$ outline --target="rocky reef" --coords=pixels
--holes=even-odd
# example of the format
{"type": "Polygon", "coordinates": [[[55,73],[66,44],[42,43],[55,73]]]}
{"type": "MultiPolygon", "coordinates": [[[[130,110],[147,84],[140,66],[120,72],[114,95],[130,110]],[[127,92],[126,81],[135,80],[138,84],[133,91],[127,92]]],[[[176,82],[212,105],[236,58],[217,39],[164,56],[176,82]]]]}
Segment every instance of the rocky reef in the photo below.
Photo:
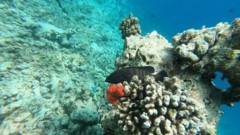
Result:
{"type": "Polygon", "coordinates": [[[224,113],[220,109],[220,105],[225,104],[232,106],[234,102],[240,102],[239,74],[240,50],[239,51],[240,35],[240,19],[236,18],[230,26],[228,23],[220,23],[211,28],[203,28],[199,30],[190,29],[178,34],[173,37],[173,46],[162,36],[155,31],[145,36],[137,35],[126,37],[124,47],[124,52],[116,60],[115,65],[117,69],[128,67],[144,66],[149,65],[154,67],[158,72],[164,70],[168,73],[168,77],[165,77],[163,82],[156,82],[152,76],[146,76],[144,80],[139,80],[137,76],[133,76],[131,83],[123,82],[125,96],[119,99],[119,105],[105,119],[111,119],[117,121],[112,125],[117,124],[121,126],[121,130],[130,134],[159,134],[157,135],[166,134],[170,135],[175,134],[190,134],[215,135],[220,115],[224,113]],[[229,80],[231,87],[225,91],[217,88],[213,83],[211,79],[215,77],[214,73],[218,71],[222,72],[225,78],[229,80]]]}
{"type": "Polygon", "coordinates": [[[116,53],[109,53],[109,50],[116,52],[121,51],[122,41],[118,31],[113,31],[112,28],[118,25],[121,20],[118,20],[114,17],[124,15],[117,4],[109,1],[98,1],[81,0],[80,2],[72,1],[61,1],[61,8],[58,2],[50,0],[42,1],[22,1],[13,0],[9,1],[0,1],[0,95],[0,134],[4,135],[15,134],[32,135],[53,134],[57,135],[76,134],[85,135],[92,134],[97,135],[102,135],[103,131],[100,124],[100,118],[110,107],[104,97],[107,84],[103,83],[106,75],[114,68],[114,59],[108,59],[116,57],[116,53]],[[105,10],[100,10],[103,6],[105,10]],[[97,91],[92,90],[94,87],[97,91]],[[101,55],[103,53],[108,55],[101,55]]]}
{"type": "Polygon", "coordinates": [[[213,76],[214,72],[219,71],[223,73],[224,77],[228,79],[231,85],[231,89],[222,93],[222,103],[231,105],[231,102],[239,102],[240,90],[239,91],[240,64],[239,66],[240,60],[240,37],[239,39],[240,31],[240,19],[238,18],[233,21],[231,25],[227,23],[220,23],[215,26],[217,27],[209,28],[204,28],[200,30],[188,30],[173,37],[173,42],[175,47],[175,51],[177,55],[176,62],[181,69],[182,70],[190,70],[199,74],[203,76],[213,76]]]}

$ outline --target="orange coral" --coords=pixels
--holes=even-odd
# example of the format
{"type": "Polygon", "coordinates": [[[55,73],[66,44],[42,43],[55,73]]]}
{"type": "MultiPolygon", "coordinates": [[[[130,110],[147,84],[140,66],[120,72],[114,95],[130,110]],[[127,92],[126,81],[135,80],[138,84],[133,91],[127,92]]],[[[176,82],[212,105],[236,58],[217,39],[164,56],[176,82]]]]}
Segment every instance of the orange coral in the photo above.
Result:
{"type": "Polygon", "coordinates": [[[110,103],[111,103],[115,106],[119,105],[118,104],[117,100],[121,97],[124,96],[124,87],[121,83],[120,85],[112,84],[108,89],[106,93],[107,93],[107,98],[110,103]]]}

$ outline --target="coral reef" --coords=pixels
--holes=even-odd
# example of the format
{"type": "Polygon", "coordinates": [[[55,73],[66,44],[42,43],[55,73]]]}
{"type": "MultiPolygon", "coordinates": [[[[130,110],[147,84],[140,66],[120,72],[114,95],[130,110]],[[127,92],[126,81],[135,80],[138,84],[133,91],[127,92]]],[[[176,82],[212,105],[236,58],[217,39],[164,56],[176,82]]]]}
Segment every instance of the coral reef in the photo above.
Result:
{"type": "Polygon", "coordinates": [[[126,38],[124,47],[124,51],[122,55],[115,60],[116,68],[132,67],[149,65],[153,66],[156,72],[160,71],[163,69],[167,71],[168,71],[172,68],[173,56],[172,48],[173,48],[169,42],[162,36],[156,33],[158,32],[154,31],[148,35],[144,36],[137,35],[126,38]]]}
{"type": "Polygon", "coordinates": [[[120,29],[122,33],[122,39],[126,39],[128,37],[132,35],[137,35],[141,34],[141,29],[140,24],[137,23],[139,22],[138,18],[134,17],[133,16],[132,12],[129,17],[123,20],[119,27],[119,31],[120,29]]]}
{"type": "Polygon", "coordinates": [[[231,102],[239,102],[240,98],[239,96],[240,94],[239,84],[240,76],[239,71],[240,73],[240,50],[239,46],[240,34],[240,19],[238,18],[233,21],[231,25],[227,23],[220,23],[215,26],[217,27],[209,28],[204,28],[200,30],[188,30],[178,34],[173,37],[174,48],[177,55],[176,62],[181,69],[182,70],[191,70],[194,72],[198,73],[207,78],[211,79],[211,76],[213,76],[214,72],[218,71],[222,72],[225,78],[227,78],[231,85],[231,89],[227,91],[222,93],[222,104],[231,104],[231,102]]]}
{"type": "Polygon", "coordinates": [[[91,108],[75,108],[77,109],[72,111],[74,112],[71,113],[71,119],[75,121],[77,121],[82,124],[88,125],[92,125],[97,124],[99,120],[99,116],[97,111],[91,108]]]}
{"type": "Polygon", "coordinates": [[[97,110],[90,107],[77,107],[75,110],[74,109],[70,115],[70,119],[69,123],[63,125],[65,125],[69,127],[65,129],[69,129],[73,128],[72,131],[75,131],[71,133],[73,134],[80,134],[85,135],[91,134],[102,135],[103,133],[103,131],[99,125],[98,125],[100,118],[98,113],[97,110]]]}
{"type": "Polygon", "coordinates": [[[118,19],[122,18],[129,12],[119,7],[124,5],[123,1],[107,0],[99,0],[63,1],[57,0],[33,1],[0,1],[0,30],[0,128],[0,134],[27,134],[31,135],[52,134],[62,135],[69,134],[87,135],[91,134],[102,135],[106,133],[123,134],[154,132],[171,133],[214,134],[214,130],[219,121],[220,112],[219,105],[228,104],[239,101],[239,54],[240,20],[236,18],[232,24],[220,23],[216,27],[199,30],[189,30],[174,36],[174,47],[162,36],[154,32],[145,36],[140,36],[141,31],[137,18],[131,16],[121,22],[122,38],[125,39],[124,51],[121,55],[123,44],[119,32],[112,30],[122,21],[118,19]],[[163,69],[169,74],[169,78],[165,78],[164,82],[157,82],[151,77],[147,77],[140,84],[135,77],[131,83],[120,84],[117,89],[110,90],[107,99],[114,100],[113,105],[106,100],[105,93],[108,84],[104,82],[105,78],[114,68],[114,60],[117,56],[116,69],[132,66],[153,66],[157,73],[163,69]],[[210,79],[215,71],[221,71],[231,84],[231,88],[223,92],[215,88],[210,79]],[[165,119],[155,128],[156,124],[160,113],[165,119]],[[181,110],[181,106],[185,104],[190,106],[181,110]],[[133,104],[125,108],[126,101],[133,104]],[[162,97],[157,91],[162,87],[162,97]],[[137,114],[132,112],[137,110],[142,114],[137,114]],[[186,102],[180,99],[187,96],[186,102]],[[125,131],[118,126],[118,121],[125,131]],[[141,92],[142,87],[148,91],[141,92]],[[149,102],[143,100],[150,97],[149,102]],[[133,106],[137,102],[137,109],[133,106]],[[148,102],[155,104],[149,106],[148,102]],[[179,120],[182,115],[184,120],[179,120]],[[94,93],[92,88],[97,89],[94,93]],[[149,84],[152,91],[149,91],[149,84]],[[134,118],[129,118],[132,114],[134,118]],[[151,118],[146,121],[146,117],[151,118]],[[136,123],[137,118],[140,123],[136,123]],[[210,124],[207,128],[205,124],[210,124]]]}
{"type": "MultiPolygon", "coordinates": [[[[206,28],[204,27],[200,30],[191,29],[178,34],[173,37],[173,46],[163,37],[155,32],[153,32],[145,36],[136,35],[125,38],[124,52],[116,60],[115,64],[117,69],[135,66],[144,66],[148,65],[154,67],[157,72],[164,70],[168,73],[169,77],[165,78],[163,83],[154,81],[151,77],[146,77],[144,81],[133,78],[131,83],[123,83],[125,89],[129,95],[119,99],[119,104],[115,110],[110,114],[115,114],[113,118],[126,131],[130,134],[145,134],[147,133],[154,134],[215,134],[220,115],[223,113],[220,109],[220,105],[225,104],[232,106],[234,102],[240,102],[239,75],[239,33],[240,19],[235,19],[230,26],[228,23],[220,23],[212,28],[206,28]],[[216,88],[211,79],[214,78],[215,71],[220,71],[229,81],[232,87],[224,91],[216,88]],[[192,112],[192,115],[184,115],[183,110],[187,112],[192,112]],[[181,116],[190,116],[186,120],[182,120],[181,116]],[[158,89],[162,89],[161,96],[158,93],[158,89]],[[181,108],[181,104],[189,107],[181,108]],[[160,126],[154,124],[159,121],[160,126]],[[185,97],[187,100],[182,102],[185,97]],[[152,80],[149,83],[148,79],[152,80]],[[191,123],[194,122],[199,124],[191,123]]],[[[110,118],[106,117],[103,122],[110,118]]]]}
{"type": "Polygon", "coordinates": [[[159,135],[164,134],[178,134],[182,135],[189,134],[211,134],[215,132],[215,126],[211,124],[206,121],[206,111],[204,106],[198,104],[195,99],[191,98],[189,94],[189,89],[183,89],[182,82],[176,77],[169,78],[165,78],[163,83],[155,81],[154,77],[146,76],[144,80],[139,80],[137,76],[134,76],[132,80],[128,85],[127,81],[122,84],[125,86],[124,90],[125,94],[127,94],[130,96],[125,96],[120,98],[118,107],[115,114],[118,120],[118,124],[122,126],[125,131],[127,130],[131,132],[131,134],[155,134],[159,135]]]}
{"type": "Polygon", "coordinates": [[[4,135],[15,134],[26,134],[30,135],[53,134],[63,135],[68,134],[78,134],[82,135],[93,134],[103,134],[99,119],[104,114],[111,108],[110,104],[106,101],[104,97],[107,84],[103,83],[106,75],[114,68],[114,60],[116,53],[109,53],[109,49],[115,52],[120,51],[123,42],[120,37],[119,32],[111,29],[121,22],[116,16],[123,16],[127,15],[119,7],[118,2],[108,1],[102,1],[102,3],[95,1],[83,0],[78,3],[75,1],[61,1],[62,10],[56,1],[49,0],[43,1],[17,1],[1,1],[0,4],[0,30],[0,92],[0,134],[4,135]],[[99,90],[95,94],[91,91],[94,86],[99,90]],[[76,116],[87,116],[83,118],[76,118],[76,116]],[[63,13],[63,7],[67,14],[63,13]],[[92,116],[92,121],[88,121],[92,116]]]}

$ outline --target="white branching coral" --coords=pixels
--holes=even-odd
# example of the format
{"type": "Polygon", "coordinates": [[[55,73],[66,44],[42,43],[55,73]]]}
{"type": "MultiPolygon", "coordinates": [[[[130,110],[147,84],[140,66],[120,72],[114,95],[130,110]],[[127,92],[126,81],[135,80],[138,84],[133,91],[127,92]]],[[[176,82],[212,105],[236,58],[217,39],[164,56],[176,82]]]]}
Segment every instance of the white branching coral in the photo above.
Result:
{"type": "Polygon", "coordinates": [[[164,134],[178,134],[182,135],[189,134],[211,134],[215,132],[215,127],[207,122],[205,115],[207,115],[200,108],[194,99],[189,96],[188,91],[181,87],[181,81],[176,77],[169,78],[167,77],[165,78],[163,83],[155,81],[154,77],[146,76],[144,80],[140,80],[135,75],[130,83],[124,82],[123,84],[127,90],[128,96],[120,98],[118,107],[115,111],[118,119],[118,123],[122,128],[123,130],[128,131],[132,134],[155,134],[159,135],[164,134]]]}

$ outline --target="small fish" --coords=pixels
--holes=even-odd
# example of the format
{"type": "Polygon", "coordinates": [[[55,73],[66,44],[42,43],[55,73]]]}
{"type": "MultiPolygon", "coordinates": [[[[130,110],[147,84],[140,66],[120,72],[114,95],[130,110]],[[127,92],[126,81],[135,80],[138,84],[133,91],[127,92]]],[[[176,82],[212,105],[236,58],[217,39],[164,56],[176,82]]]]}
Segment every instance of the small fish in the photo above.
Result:
{"type": "Polygon", "coordinates": [[[150,75],[154,76],[156,81],[163,81],[163,78],[168,76],[166,72],[163,70],[158,73],[159,74],[154,74],[155,70],[152,66],[144,66],[142,67],[131,67],[125,68],[115,71],[108,76],[105,81],[111,83],[116,84],[121,82],[126,81],[129,83],[134,75],[137,75],[140,80],[143,80],[146,75],[150,75]]]}
{"type": "Polygon", "coordinates": [[[97,88],[98,87],[92,87],[93,94],[94,93],[96,93],[98,91],[97,88]]]}

